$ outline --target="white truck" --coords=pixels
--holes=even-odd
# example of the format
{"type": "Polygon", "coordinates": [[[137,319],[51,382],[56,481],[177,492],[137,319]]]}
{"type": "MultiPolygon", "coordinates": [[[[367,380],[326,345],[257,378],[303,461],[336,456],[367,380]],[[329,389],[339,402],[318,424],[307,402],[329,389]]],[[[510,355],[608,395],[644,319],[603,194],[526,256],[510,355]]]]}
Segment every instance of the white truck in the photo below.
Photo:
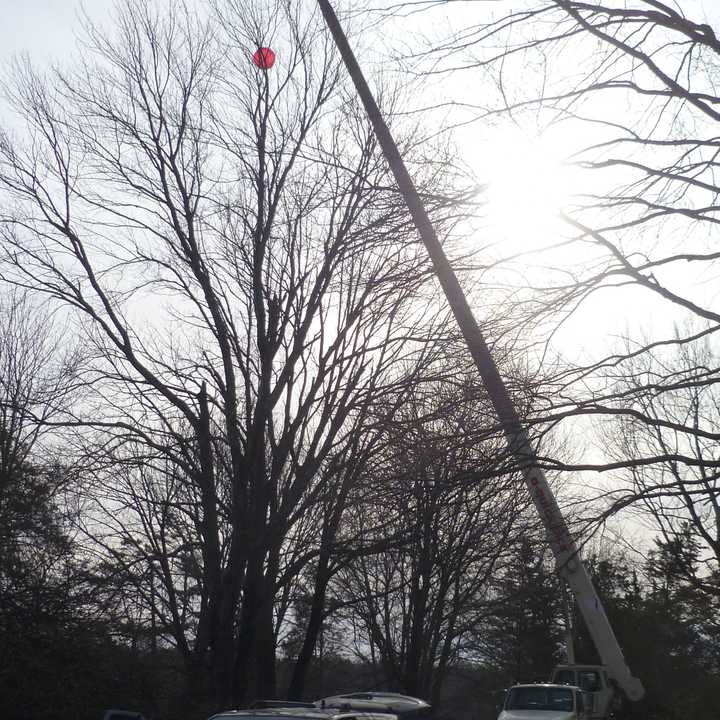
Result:
{"type": "Polygon", "coordinates": [[[605,720],[610,717],[619,700],[614,681],[610,677],[605,667],[597,665],[577,664],[563,664],[554,668],[549,683],[528,683],[515,685],[506,691],[501,712],[497,720],[605,720]]]}
{"type": "Polygon", "coordinates": [[[521,684],[511,687],[507,692],[498,720],[589,720],[586,694],[578,687],[548,683],[546,684],[521,684]]]}

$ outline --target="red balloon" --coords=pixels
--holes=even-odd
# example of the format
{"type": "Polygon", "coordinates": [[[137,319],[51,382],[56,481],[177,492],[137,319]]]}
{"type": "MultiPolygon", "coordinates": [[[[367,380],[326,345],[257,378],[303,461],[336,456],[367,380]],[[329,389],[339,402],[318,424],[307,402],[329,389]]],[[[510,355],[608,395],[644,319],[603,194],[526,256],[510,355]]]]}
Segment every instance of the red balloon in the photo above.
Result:
{"type": "Polygon", "coordinates": [[[259,68],[265,70],[270,69],[274,64],[276,56],[272,49],[265,47],[261,47],[253,54],[252,58],[255,65],[259,68]]]}

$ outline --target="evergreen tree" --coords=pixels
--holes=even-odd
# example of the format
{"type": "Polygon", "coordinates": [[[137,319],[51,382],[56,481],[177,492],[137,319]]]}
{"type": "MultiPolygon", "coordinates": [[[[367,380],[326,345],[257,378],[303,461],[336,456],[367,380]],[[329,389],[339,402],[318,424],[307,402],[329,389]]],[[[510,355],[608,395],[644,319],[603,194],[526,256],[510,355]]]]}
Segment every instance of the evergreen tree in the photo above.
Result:
{"type": "MultiPolygon", "coordinates": [[[[614,558],[592,558],[589,564],[592,577],[629,665],[645,686],[647,696],[639,703],[624,703],[617,714],[618,720],[631,719],[681,720],[690,717],[706,720],[720,716],[720,683],[718,679],[718,604],[714,597],[704,592],[702,583],[693,583],[691,579],[698,567],[699,544],[688,528],[682,539],[656,540],[654,549],[643,567],[633,568],[622,555],[614,558]]],[[[599,658],[577,609],[575,615],[575,645],[578,662],[599,663],[599,658]]]]}
{"type": "Polygon", "coordinates": [[[491,664],[499,669],[507,682],[546,680],[551,670],[559,661],[562,655],[564,626],[563,621],[562,593],[559,579],[545,554],[541,552],[536,544],[528,539],[521,541],[514,563],[508,568],[499,584],[496,610],[490,622],[484,639],[491,664]]]}

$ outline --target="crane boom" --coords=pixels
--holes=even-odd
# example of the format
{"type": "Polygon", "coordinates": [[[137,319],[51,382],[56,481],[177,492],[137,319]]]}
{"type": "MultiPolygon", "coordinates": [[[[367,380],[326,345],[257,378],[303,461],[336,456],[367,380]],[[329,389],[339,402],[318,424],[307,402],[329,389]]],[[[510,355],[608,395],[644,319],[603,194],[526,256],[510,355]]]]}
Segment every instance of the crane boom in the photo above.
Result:
{"type": "Polygon", "coordinates": [[[392,136],[377,105],[329,0],[317,0],[324,18],[368,115],[379,143],[430,257],[441,285],[502,425],[509,449],[518,460],[529,493],[545,528],[546,536],[555,558],[558,571],[570,586],[602,661],[609,674],[632,700],[640,700],[645,693],[641,682],[633,676],[626,663],[620,647],[553,493],[541,468],[535,451],[525,430],[456,276],[443,250],[436,233],[392,136]]]}

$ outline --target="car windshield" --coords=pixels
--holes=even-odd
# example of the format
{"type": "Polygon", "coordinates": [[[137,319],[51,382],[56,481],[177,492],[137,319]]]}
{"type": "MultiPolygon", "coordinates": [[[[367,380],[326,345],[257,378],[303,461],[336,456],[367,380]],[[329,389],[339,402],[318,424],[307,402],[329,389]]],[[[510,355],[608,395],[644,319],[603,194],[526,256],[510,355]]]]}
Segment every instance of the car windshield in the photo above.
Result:
{"type": "Polygon", "coordinates": [[[523,687],[517,687],[510,690],[505,706],[506,710],[526,710],[573,711],[573,699],[572,690],[561,688],[523,687]]]}
{"type": "Polygon", "coordinates": [[[560,684],[575,685],[577,684],[574,670],[559,670],[553,678],[553,682],[560,684]]]}

